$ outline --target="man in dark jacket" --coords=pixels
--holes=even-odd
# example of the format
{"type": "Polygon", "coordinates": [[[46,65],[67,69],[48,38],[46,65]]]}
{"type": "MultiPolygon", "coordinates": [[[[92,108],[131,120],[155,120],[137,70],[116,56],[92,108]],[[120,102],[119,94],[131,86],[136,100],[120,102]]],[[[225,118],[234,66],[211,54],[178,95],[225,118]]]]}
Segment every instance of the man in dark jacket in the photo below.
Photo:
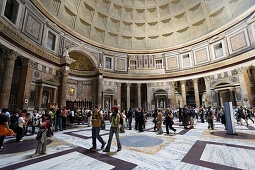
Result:
{"type": "Polygon", "coordinates": [[[133,110],[130,109],[132,108],[129,108],[128,113],[127,117],[128,115],[129,129],[130,130],[132,130],[132,120],[133,114],[133,110]]]}
{"type": "Polygon", "coordinates": [[[157,120],[158,112],[156,108],[153,114],[154,120],[153,118],[154,126],[154,131],[158,130],[156,129],[157,127],[157,120]]]}

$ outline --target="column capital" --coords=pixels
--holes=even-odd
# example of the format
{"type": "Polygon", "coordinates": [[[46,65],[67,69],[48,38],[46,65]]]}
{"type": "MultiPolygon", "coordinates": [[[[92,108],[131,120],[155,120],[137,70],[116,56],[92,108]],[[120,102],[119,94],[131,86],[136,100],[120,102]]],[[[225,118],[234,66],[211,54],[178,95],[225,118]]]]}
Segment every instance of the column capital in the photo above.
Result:
{"type": "Polygon", "coordinates": [[[34,63],[36,63],[32,60],[24,57],[24,58],[21,59],[23,65],[24,64],[26,66],[33,68],[34,68],[34,63]]]}
{"type": "Polygon", "coordinates": [[[198,83],[199,78],[194,78],[192,79],[193,83],[198,83]]]}
{"type": "Polygon", "coordinates": [[[120,82],[116,82],[117,87],[121,87],[121,83],[120,82]]]}
{"type": "Polygon", "coordinates": [[[175,81],[171,81],[169,82],[170,86],[174,86],[175,85],[175,81]]]}
{"type": "Polygon", "coordinates": [[[206,81],[210,81],[211,79],[211,77],[209,76],[205,76],[204,79],[206,81]]]}
{"type": "Polygon", "coordinates": [[[59,70],[62,76],[68,76],[69,74],[69,67],[65,66],[66,67],[63,67],[59,70]]]}
{"type": "Polygon", "coordinates": [[[127,87],[130,87],[131,85],[131,83],[126,83],[127,87]]]}
{"type": "Polygon", "coordinates": [[[147,87],[151,87],[153,85],[150,83],[146,83],[147,87]]]}
{"type": "Polygon", "coordinates": [[[138,88],[140,88],[141,87],[141,83],[137,83],[138,88]]]}
{"type": "Polygon", "coordinates": [[[7,53],[7,58],[12,60],[16,60],[19,54],[15,51],[9,49],[3,53],[7,53]]]}
{"type": "Polygon", "coordinates": [[[185,82],[186,84],[186,80],[180,80],[181,85],[186,85],[185,82]]]}

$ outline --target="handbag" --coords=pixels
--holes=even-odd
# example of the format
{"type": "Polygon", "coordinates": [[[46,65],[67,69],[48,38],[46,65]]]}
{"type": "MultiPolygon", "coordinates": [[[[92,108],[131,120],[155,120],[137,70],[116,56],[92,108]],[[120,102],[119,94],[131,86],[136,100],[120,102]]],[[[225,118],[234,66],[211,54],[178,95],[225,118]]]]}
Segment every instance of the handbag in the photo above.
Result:
{"type": "Polygon", "coordinates": [[[39,131],[36,137],[36,140],[40,140],[42,136],[42,135],[45,131],[46,129],[43,131],[39,131]]]}

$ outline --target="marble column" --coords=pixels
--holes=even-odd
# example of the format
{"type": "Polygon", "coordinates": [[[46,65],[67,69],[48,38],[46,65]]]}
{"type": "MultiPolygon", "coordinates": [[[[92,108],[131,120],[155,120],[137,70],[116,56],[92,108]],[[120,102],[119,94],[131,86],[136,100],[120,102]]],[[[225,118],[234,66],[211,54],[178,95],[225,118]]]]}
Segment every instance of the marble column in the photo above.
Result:
{"type": "Polygon", "coordinates": [[[187,107],[186,96],[186,80],[182,80],[181,82],[180,80],[181,84],[182,95],[182,99],[183,103],[182,101],[182,106],[183,108],[186,104],[187,107]]]}
{"type": "Polygon", "coordinates": [[[194,78],[196,79],[193,79],[194,90],[195,94],[195,99],[196,107],[199,108],[200,106],[199,91],[198,82],[198,78],[194,78]]]}
{"type": "Polygon", "coordinates": [[[132,84],[128,83],[126,84],[127,86],[127,107],[129,110],[130,106],[130,85],[132,84]]]}
{"type": "Polygon", "coordinates": [[[234,88],[230,88],[230,99],[232,103],[233,107],[234,106],[236,105],[235,94],[235,88],[233,87],[234,88]]]}
{"type": "Polygon", "coordinates": [[[211,76],[208,76],[204,77],[206,89],[206,98],[207,102],[205,103],[206,107],[211,106],[212,106],[212,97],[210,85],[211,84],[210,77],[211,76]]]}
{"type": "Polygon", "coordinates": [[[33,70],[34,66],[34,62],[26,58],[23,58],[22,61],[22,67],[20,79],[19,84],[19,88],[18,92],[17,99],[18,108],[22,110],[25,109],[27,110],[28,108],[28,103],[25,103],[25,100],[29,101],[30,97],[30,87],[32,79],[33,70]]]}
{"type": "Polygon", "coordinates": [[[3,49],[3,54],[6,58],[5,72],[3,76],[3,80],[1,92],[0,103],[0,108],[8,108],[12,83],[13,73],[14,71],[15,61],[18,55],[19,54],[11,50],[5,49],[3,49]]]}
{"type": "Polygon", "coordinates": [[[138,98],[138,108],[139,108],[143,107],[141,105],[141,85],[139,82],[137,85],[138,90],[137,88],[138,98]]]}
{"type": "Polygon", "coordinates": [[[171,98],[171,104],[172,106],[170,107],[175,108],[176,108],[176,102],[175,89],[175,82],[171,81],[170,84],[171,98]]]}
{"type": "Polygon", "coordinates": [[[43,91],[43,87],[41,84],[39,87],[38,85],[38,89],[37,92],[38,90],[37,99],[37,105],[36,105],[39,110],[41,108],[42,100],[43,91]]]}
{"type": "Polygon", "coordinates": [[[57,88],[54,88],[53,91],[53,103],[56,107],[56,103],[57,93],[57,88]]]}
{"type": "Polygon", "coordinates": [[[117,83],[117,105],[119,108],[120,110],[121,108],[121,83],[117,83]]]}
{"type": "Polygon", "coordinates": [[[151,111],[151,83],[148,83],[146,84],[147,88],[147,111],[151,111]]]}
{"type": "Polygon", "coordinates": [[[62,75],[61,80],[62,78],[61,85],[61,94],[60,103],[60,107],[65,107],[66,105],[67,93],[68,83],[69,67],[64,67],[63,69],[62,67],[61,73],[62,75]]]}
{"type": "Polygon", "coordinates": [[[100,75],[98,79],[98,103],[97,101],[98,105],[98,108],[101,108],[102,106],[102,99],[103,85],[103,79],[101,75],[100,75]]]}
{"type": "Polygon", "coordinates": [[[238,68],[239,79],[241,91],[243,101],[243,105],[246,106],[250,107],[248,106],[250,106],[249,97],[248,90],[248,86],[245,79],[245,75],[247,72],[247,68],[240,68],[239,70],[238,68]]]}

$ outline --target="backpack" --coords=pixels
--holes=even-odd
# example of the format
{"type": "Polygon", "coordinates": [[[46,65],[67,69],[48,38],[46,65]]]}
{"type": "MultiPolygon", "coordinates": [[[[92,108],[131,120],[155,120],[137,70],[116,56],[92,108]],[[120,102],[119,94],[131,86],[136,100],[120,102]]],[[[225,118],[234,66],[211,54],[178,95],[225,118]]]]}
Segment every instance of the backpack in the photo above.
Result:
{"type": "Polygon", "coordinates": [[[87,114],[87,117],[91,117],[92,115],[91,110],[89,110],[87,114]]]}

